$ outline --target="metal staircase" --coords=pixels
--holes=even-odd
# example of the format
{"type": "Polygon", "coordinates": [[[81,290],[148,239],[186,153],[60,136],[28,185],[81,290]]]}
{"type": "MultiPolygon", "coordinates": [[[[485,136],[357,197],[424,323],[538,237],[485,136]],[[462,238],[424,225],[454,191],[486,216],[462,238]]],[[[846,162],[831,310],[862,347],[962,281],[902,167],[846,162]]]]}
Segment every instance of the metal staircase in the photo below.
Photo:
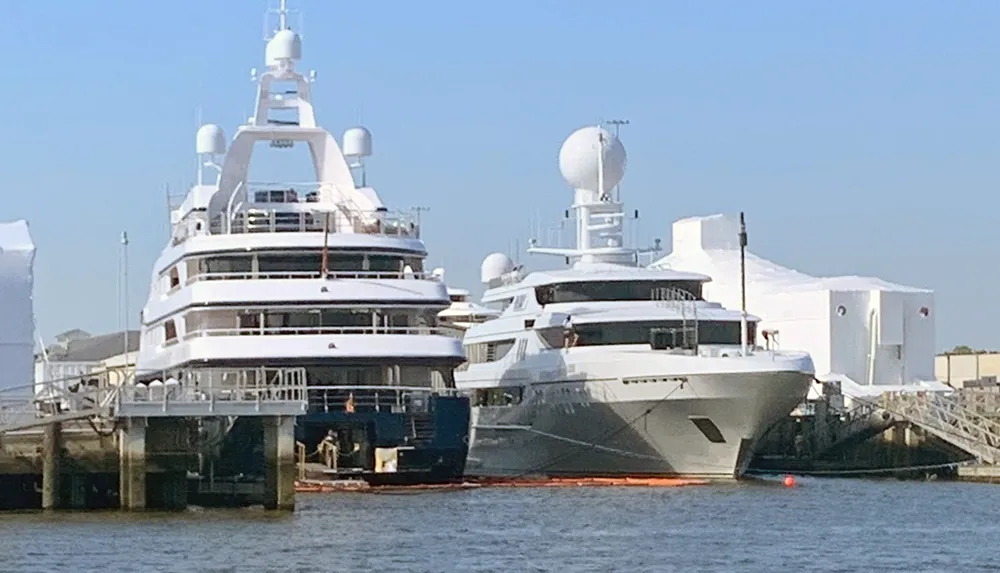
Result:
{"type": "Polygon", "coordinates": [[[995,412],[986,412],[979,406],[983,401],[976,391],[963,390],[948,393],[936,392],[886,392],[878,398],[878,405],[892,415],[910,422],[922,428],[929,433],[975,456],[986,464],[1000,464],[1000,420],[987,415],[995,412]]]}

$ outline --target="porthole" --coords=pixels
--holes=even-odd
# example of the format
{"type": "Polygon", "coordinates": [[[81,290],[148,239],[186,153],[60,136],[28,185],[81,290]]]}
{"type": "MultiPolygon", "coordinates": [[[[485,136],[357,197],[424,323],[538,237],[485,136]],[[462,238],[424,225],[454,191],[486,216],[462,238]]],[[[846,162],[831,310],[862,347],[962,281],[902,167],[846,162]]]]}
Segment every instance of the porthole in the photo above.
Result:
{"type": "Polygon", "coordinates": [[[839,316],[845,316],[847,311],[846,307],[843,305],[839,305],[836,309],[836,314],[839,316]]]}
{"type": "Polygon", "coordinates": [[[927,318],[929,315],[930,311],[928,307],[924,306],[919,309],[919,316],[922,318],[927,318]]]}

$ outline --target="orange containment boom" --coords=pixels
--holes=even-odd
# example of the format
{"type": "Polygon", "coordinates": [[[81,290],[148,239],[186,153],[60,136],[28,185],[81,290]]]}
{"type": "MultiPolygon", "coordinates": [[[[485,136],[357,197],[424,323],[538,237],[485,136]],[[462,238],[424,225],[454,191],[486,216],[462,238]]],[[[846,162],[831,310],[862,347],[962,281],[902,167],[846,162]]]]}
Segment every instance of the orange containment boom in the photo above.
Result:
{"type": "Polygon", "coordinates": [[[586,478],[556,478],[484,478],[475,482],[487,487],[624,487],[675,487],[695,485],[708,485],[710,481],[691,479],[643,477],[625,477],[603,478],[594,477],[586,478]]]}
{"type": "Polygon", "coordinates": [[[428,484],[416,485],[372,486],[362,481],[353,480],[343,481],[301,480],[296,482],[295,490],[299,493],[362,492],[368,493],[461,490],[483,487],[675,487],[710,484],[707,480],[672,478],[634,477],[617,477],[615,478],[480,478],[461,483],[432,485],[428,484]]]}

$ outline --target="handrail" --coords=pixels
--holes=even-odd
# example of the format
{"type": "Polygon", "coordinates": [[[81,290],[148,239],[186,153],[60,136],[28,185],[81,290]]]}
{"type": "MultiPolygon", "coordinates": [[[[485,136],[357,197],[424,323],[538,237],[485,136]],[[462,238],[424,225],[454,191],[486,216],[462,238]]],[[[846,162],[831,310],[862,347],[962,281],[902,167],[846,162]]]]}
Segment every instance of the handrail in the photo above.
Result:
{"type": "Polygon", "coordinates": [[[292,232],[323,232],[326,213],[332,214],[330,233],[347,232],[372,235],[399,236],[419,238],[419,229],[414,216],[403,213],[375,210],[357,210],[341,204],[336,204],[337,209],[284,210],[273,208],[258,208],[248,205],[233,213],[228,226],[224,225],[222,217],[217,217],[210,221],[209,230],[214,235],[231,234],[292,232]]]}
{"type": "Polygon", "coordinates": [[[391,390],[403,392],[414,392],[431,393],[452,394],[461,393],[460,389],[445,387],[420,386],[378,385],[358,385],[342,384],[340,385],[309,385],[307,389],[310,391],[317,390],[341,390],[345,391],[364,390],[391,390]]]}
{"type": "Polygon", "coordinates": [[[306,370],[302,367],[284,368],[260,367],[252,370],[238,369],[192,369],[189,376],[182,376],[180,380],[169,379],[158,384],[132,384],[120,399],[120,403],[153,402],[162,402],[165,408],[172,402],[238,401],[248,402],[281,401],[304,401],[307,384],[306,370]]]}
{"type": "MultiPolygon", "coordinates": [[[[316,279],[320,279],[324,277],[320,270],[312,271],[250,272],[203,272],[189,276],[186,281],[188,285],[201,281],[226,280],[316,279]]],[[[367,279],[390,280],[425,280],[429,278],[429,273],[418,272],[388,271],[370,271],[362,270],[342,271],[335,270],[326,272],[326,279],[367,279]]]]}
{"type": "Polygon", "coordinates": [[[454,329],[446,327],[401,327],[383,326],[373,327],[273,327],[197,329],[184,334],[181,340],[215,336],[249,336],[272,335],[408,335],[441,336],[456,337],[451,333],[454,329]]]}

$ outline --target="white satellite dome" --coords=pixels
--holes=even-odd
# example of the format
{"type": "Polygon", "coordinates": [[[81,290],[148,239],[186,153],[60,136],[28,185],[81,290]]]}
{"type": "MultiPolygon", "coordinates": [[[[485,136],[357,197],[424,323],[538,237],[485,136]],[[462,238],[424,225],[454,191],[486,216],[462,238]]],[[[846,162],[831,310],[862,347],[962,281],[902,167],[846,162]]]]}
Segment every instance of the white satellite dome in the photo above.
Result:
{"type": "Polygon", "coordinates": [[[513,270],[514,264],[510,257],[505,254],[497,252],[489,255],[484,259],[481,265],[481,282],[485,284],[497,279],[513,270]]]}
{"type": "Polygon", "coordinates": [[[220,126],[213,124],[207,124],[200,127],[196,135],[196,153],[200,154],[223,155],[226,151],[226,143],[224,133],[220,126]]]}
{"type": "Polygon", "coordinates": [[[281,60],[300,60],[302,56],[302,46],[301,39],[298,34],[289,29],[285,29],[277,32],[274,36],[267,44],[265,52],[266,60],[267,64],[272,65],[276,64],[281,60]]]}
{"type": "Polygon", "coordinates": [[[562,176],[571,187],[584,190],[606,192],[614,188],[623,179],[627,161],[626,151],[620,140],[603,128],[596,126],[589,126],[577,130],[566,139],[559,152],[559,165],[562,176]],[[598,154],[601,147],[601,137],[603,136],[603,190],[598,190],[598,154]]]}
{"type": "Polygon", "coordinates": [[[366,127],[358,126],[346,130],[343,136],[343,154],[348,157],[367,157],[372,155],[372,136],[370,131],[366,127]]]}

